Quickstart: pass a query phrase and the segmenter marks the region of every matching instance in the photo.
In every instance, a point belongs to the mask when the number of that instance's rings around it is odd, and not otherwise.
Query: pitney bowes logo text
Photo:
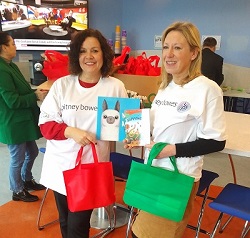
[[[177,111],[179,112],[183,112],[188,111],[191,107],[190,103],[186,101],[180,103],[176,102],[166,101],[168,100],[155,100],[155,104],[158,106],[164,106],[177,107]]]
[[[72,110],[76,111],[80,110],[91,111],[97,111],[97,106],[90,106],[81,104],[79,105],[63,104],[61,108],[63,110]]]

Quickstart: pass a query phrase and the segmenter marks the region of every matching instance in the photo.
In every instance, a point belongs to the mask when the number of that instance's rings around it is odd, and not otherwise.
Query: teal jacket
[[[34,91],[24,77],[20,71],[17,65],[12,62],[8,64],[5,60],[0,57],[0,142],[7,144],[18,144],[39,139],[41,136],[40,130],[38,124],[38,119],[40,110],[37,104],[37,99]]]

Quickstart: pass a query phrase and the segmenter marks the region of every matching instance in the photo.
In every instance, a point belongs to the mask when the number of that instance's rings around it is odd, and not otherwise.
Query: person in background
[[[73,9],[69,10],[68,14],[65,14],[65,16],[61,22],[60,24],[64,30],[70,30],[73,23],[74,22],[76,22],[76,20],[73,16],[73,10],[71,10]]]
[[[222,150],[224,148],[226,139],[225,130],[225,123],[222,90],[216,83],[201,74],[201,52],[200,35],[196,26],[189,22],[174,22],[163,32],[162,41],[162,83],[150,109],[152,141],[150,144],[145,146],[145,162],[146,164],[149,152],[153,145],[158,142],[164,142],[169,143],[159,154],[153,161],[153,166],[161,167],[165,169],[173,170],[172,166],[169,160],[168,156],[175,156],[178,168],[181,173],[194,177],[195,181],[184,216],[182,221],[177,222],[153,215],[139,209],[132,226],[132,234],[134,238],[182,238],[192,211],[194,198],[195,198],[201,176],[204,155]],[[129,148],[125,141],[124,147]]]
[[[21,7],[19,11],[19,16],[20,20],[26,20],[27,18],[27,17],[24,13],[23,9]]]
[[[11,10],[7,8],[4,9],[3,18],[7,21],[12,21],[13,19]]]
[[[103,36],[100,31],[93,29],[87,29],[77,33],[70,43],[70,48],[68,53],[69,59],[69,70],[71,74],[56,80],[52,86],[46,98],[41,105],[41,111],[39,123],[42,134],[47,139],[46,150],[44,157],[40,183],[53,190],[59,215],[61,233],[63,238],[89,238],[91,210],[76,212],[70,212],[68,208],[65,185],[63,175],[63,171],[74,168],[77,154],[81,146],[84,146],[82,163],[88,163],[93,162],[92,152],[90,144],[95,142],[99,161],[108,161],[110,154],[109,141],[101,141],[96,139],[97,108],[98,96],[117,97],[127,97],[127,93],[123,83],[119,80],[113,77],[109,76],[113,63],[114,53]],[[73,105],[77,110],[71,110]]]
[[[12,20],[15,21],[17,20],[18,16],[18,14],[17,7],[13,7],[12,10]]]
[[[61,21],[63,17],[62,18],[61,10],[60,9],[56,9],[56,14],[54,15],[54,19],[58,21]]]
[[[37,8],[33,8],[33,15],[32,13],[30,19],[36,20],[41,19],[44,17],[40,16],[40,14]]]
[[[68,20],[68,27],[71,27],[73,22],[76,22],[76,20],[73,16],[73,10],[71,10],[73,9],[69,10],[68,16],[66,17]]]
[[[220,86],[224,80],[224,76],[222,72],[223,66],[223,57],[215,53],[217,42],[215,38],[211,37],[207,37],[204,41],[203,43],[202,58],[202,63],[201,68],[202,74],[214,81]]]
[[[47,91],[33,90],[25,79],[18,67],[12,60],[16,55],[16,47],[13,39],[7,32],[0,32],[0,116],[0,142],[6,144],[7,144],[10,154],[10,168],[9,172],[10,190],[13,191],[12,200],[17,201],[32,202],[38,200],[38,197],[29,193],[28,190],[43,190],[45,187],[35,182],[31,173],[34,161],[38,154],[38,148],[35,140],[39,139],[41,135],[38,125],[39,109],[37,105],[38,100],[43,100],[47,93]]]

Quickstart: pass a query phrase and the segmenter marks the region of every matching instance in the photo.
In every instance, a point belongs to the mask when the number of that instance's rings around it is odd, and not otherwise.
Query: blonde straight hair
[[[189,69],[189,73],[187,77],[188,78],[183,79],[182,85],[186,84],[187,83],[197,77],[201,75],[201,45],[200,34],[198,29],[196,26],[189,22],[174,22],[167,28],[165,30],[162,35],[162,46],[163,48],[164,41],[167,35],[172,31],[177,31],[183,34],[183,35],[186,39],[190,47],[191,51],[197,49],[198,53],[196,58],[192,61]],[[172,80],[172,75],[167,73],[164,67],[162,66],[161,72],[162,78],[162,82],[159,88],[162,89],[166,88],[168,85]]]

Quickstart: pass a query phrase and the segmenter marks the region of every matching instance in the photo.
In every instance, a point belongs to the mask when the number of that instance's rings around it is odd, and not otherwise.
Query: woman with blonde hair
[[[178,169],[182,173],[195,178],[195,181],[184,216],[181,222],[177,222],[153,215],[140,210],[135,218],[132,228],[132,234],[134,238],[182,238],[188,222],[193,206],[193,202],[198,188],[202,170],[204,155],[222,150],[224,148],[226,140],[223,101],[223,95],[222,91],[218,85],[201,74],[201,50],[200,35],[196,26],[189,22],[175,22],[168,27],[163,33],[162,40],[162,83],[156,96],[152,104],[151,112],[151,126],[152,140],[151,144],[146,145],[145,156],[145,163],[146,163],[149,151],[155,143],[162,142],[169,142],[153,161],[153,166],[162,167],[169,170],[174,170],[168,156],[175,156]]]

